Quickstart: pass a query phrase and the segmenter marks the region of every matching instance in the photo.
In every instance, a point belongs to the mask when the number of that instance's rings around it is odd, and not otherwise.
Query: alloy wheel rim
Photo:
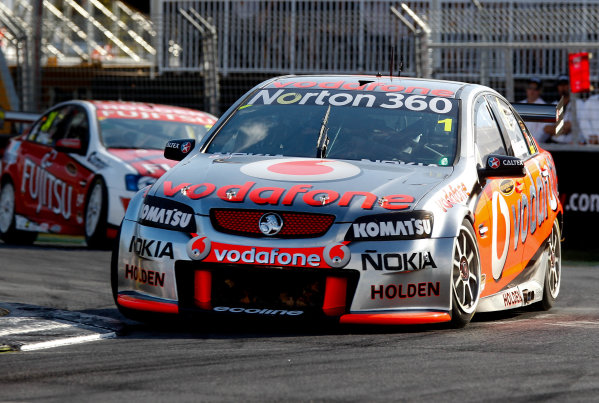
[[[2,190],[0,194],[0,231],[6,233],[11,226],[14,213],[14,192],[10,185],[6,185]]]
[[[96,184],[91,192],[86,213],[86,221],[85,225],[86,229],[86,236],[92,236],[97,226],[99,219],[101,206],[102,194],[102,190],[100,185]]]
[[[554,228],[551,233],[549,240],[548,251],[548,266],[547,270],[549,270],[548,286],[551,296],[555,299],[559,292],[561,276],[561,247],[558,233]]]
[[[469,232],[463,227],[456,241],[454,254],[452,276],[452,291],[461,310],[466,313],[472,313],[476,307],[479,296],[479,264],[474,242]]]

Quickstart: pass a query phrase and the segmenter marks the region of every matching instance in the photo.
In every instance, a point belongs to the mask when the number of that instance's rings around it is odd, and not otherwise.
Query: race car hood
[[[162,150],[144,149],[116,149],[110,148],[107,151],[114,156],[133,167],[141,176],[149,176],[157,178],[164,174],[169,169],[176,164],[176,161],[172,161],[164,158]]]
[[[281,210],[333,214],[337,216],[337,222],[349,222],[360,216],[398,211],[410,211],[431,189],[452,172],[452,168],[363,161],[346,161],[322,159],[217,155],[199,154],[182,163],[159,179],[148,194],[169,199],[190,205],[197,214],[208,214],[210,208],[235,208]]]

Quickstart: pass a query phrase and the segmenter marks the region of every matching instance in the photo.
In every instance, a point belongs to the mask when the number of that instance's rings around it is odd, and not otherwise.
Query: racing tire
[[[6,181],[2,186],[0,190],[0,237],[6,244],[23,245],[30,245],[37,239],[37,232],[17,230],[16,228],[15,209],[15,193],[13,184],[9,181]]]
[[[561,235],[559,225],[557,221],[554,221],[552,231],[547,241],[545,261],[545,275],[542,300],[538,303],[538,307],[542,310],[546,311],[552,308],[559,293],[561,282]]]
[[[465,219],[460,227],[459,233],[454,242],[454,249],[452,262],[451,283],[452,297],[451,320],[451,327],[460,328],[466,326],[471,320],[476,310],[480,296],[481,273],[479,252],[474,231],[471,222]]]
[[[85,210],[85,221],[84,226],[86,243],[89,248],[106,250],[110,249],[111,244],[108,239],[107,234],[107,189],[104,181],[100,178],[93,179],[93,181],[87,196]]]

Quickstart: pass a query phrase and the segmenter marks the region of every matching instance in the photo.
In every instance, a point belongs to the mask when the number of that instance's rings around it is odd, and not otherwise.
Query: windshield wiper
[[[317,142],[317,151],[316,158],[323,158],[326,156],[326,152],[329,141],[328,133],[328,122],[331,106],[329,105],[323,119],[321,127],[319,132],[319,136]]]

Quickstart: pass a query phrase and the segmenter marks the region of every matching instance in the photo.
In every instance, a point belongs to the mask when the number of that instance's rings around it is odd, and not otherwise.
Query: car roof
[[[459,82],[430,79],[389,76],[359,75],[292,75],[277,77],[266,82],[262,88],[275,88],[279,89],[286,88],[330,90],[354,90],[380,92],[397,92],[405,94],[440,96],[451,98],[459,98],[459,93],[464,87],[476,85]]]

